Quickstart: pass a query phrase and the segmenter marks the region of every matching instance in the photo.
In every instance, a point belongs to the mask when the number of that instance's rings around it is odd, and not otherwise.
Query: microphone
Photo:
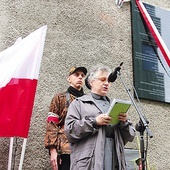
[[[121,67],[123,64],[123,62],[121,62],[119,67],[116,67],[114,71],[115,72],[113,72],[109,75],[108,80],[110,82],[114,82],[117,78],[117,74],[119,70],[120,72]]]

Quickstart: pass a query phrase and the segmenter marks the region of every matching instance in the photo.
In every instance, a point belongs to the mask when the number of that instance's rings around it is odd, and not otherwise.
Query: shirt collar
[[[91,92],[93,98],[97,100],[102,100],[109,101],[109,100],[107,96],[101,96],[97,94]]]

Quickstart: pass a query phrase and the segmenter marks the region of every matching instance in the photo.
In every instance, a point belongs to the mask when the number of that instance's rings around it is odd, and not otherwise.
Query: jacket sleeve
[[[57,148],[57,138],[59,130],[59,129],[55,123],[53,122],[47,122],[46,128],[45,141],[44,139],[45,147],[45,148],[50,149],[52,147]]]
[[[61,104],[62,106],[63,104],[60,98],[60,95],[55,95],[52,100],[51,102],[49,111],[46,124],[46,132],[44,141],[45,145],[45,148],[50,149],[48,148],[53,147],[57,148],[57,139],[58,133],[60,129],[59,125],[58,127],[58,123],[60,120],[62,115],[61,110],[64,108],[61,108]]]
[[[132,142],[136,134],[136,131],[132,124],[133,123],[129,123],[128,121],[124,123],[122,121],[119,125],[118,123],[118,127],[120,130],[121,135],[125,145],[127,142]]]
[[[90,107],[88,107],[87,103],[83,103],[83,107],[81,104],[82,101],[75,99],[70,105],[68,109],[67,115],[65,121],[65,130],[67,138],[70,143],[74,143],[78,141],[79,141],[84,138],[95,134],[98,132],[98,128],[95,128],[93,124],[94,124],[94,121],[95,115],[93,115],[93,113]],[[85,107],[87,111],[88,110],[86,113],[85,111]],[[90,114],[88,115],[87,116],[87,112]]]

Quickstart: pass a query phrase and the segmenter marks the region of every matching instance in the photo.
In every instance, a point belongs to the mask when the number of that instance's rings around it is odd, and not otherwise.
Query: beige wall
[[[1,51],[12,45],[19,36],[24,37],[33,31],[44,25],[48,26],[46,39],[40,73],[33,114],[32,116],[30,130],[24,160],[23,169],[28,170],[32,169],[39,170],[46,170],[50,169],[48,151],[44,149],[44,143],[45,125],[48,108],[51,99],[56,92],[62,91],[67,88],[66,78],[69,67],[76,65],[83,65],[88,68],[97,63],[103,63],[109,66],[113,69],[123,61],[122,75],[128,84],[132,83],[133,72],[132,71],[132,53],[131,30],[130,2],[124,3],[122,8],[116,8],[114,0],[28,0],[0,0],[0,49]],[[150,122],[149,126],[154,136],[154,139],[149,139],[148,158],[150,166],[158,170],[162,170],[169,169],[170,165],[170,156],[168,152],[170,149],[170,139],[169,132],[170,128],[169,124],[170,120],[169,115],[169,111],[170,105],[164,103],[142,100],[141,102],[144,108],[147,117]],[[4,138],[0,138],[0,170],[7,170],[9,139]],[[110,93],[110,97],[123,98],[127,99],[129,98],[120,81],[119,80],[113,83]],[[18,163],[20,156],[22,140],[15,138],[14,145],[14,154],[15,162],[14,169],[17,169]],[[170,0],[144,0],[149,4],[158,6],[163,8],[170,9]],[[138,116],[133,106],[129,114],[135,125],[138,121]],[[137,148],[137,139],[132,143],[127,147]]]

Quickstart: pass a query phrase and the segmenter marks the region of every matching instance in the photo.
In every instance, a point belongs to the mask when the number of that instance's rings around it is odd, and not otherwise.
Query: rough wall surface
[[[69,68],[74,65],[83,65],[89,69],[93,65],[97,63],[103,63],[114,69],[117,66],[123,61],[124,65],[122,69],[122,75],[129,86],[132,82],[133,73],[132,70],[132,52],[131,27],[130,2],[124,3],[122,8],[117,8],[113,0],[63,0],[0,0],[0,20],[1,24],[0,31],[0,51],[1,51],[12,45],[19,36],[24,37],[35,30],[44,25],[48,26],[46,39],[37,90],[27,143],[23,166],[23,170],[50,170],[50,165],[48,151],[44,149],[44,139],[46,118],[48,111],[48,107],[53,96],[57,92],[65,90],[67,86],[66,76]],[[169,111],[170,105],[164,103],[142,100],[142,105],[150,122],[150,128],[155,138],[149,139],[148,158],[151,169],[166,170],[170,168],[170,156],[168,152],[170,149],[170,138],[169,134],[170,126]],[[9,138],[0,138],[0,170],[6,170],[8,164]],[[120,80],[113,83],[110,93],[110,97],[123,98],[129,99]],[[22,140],[17,138],[14,141],[12,169],[18,169],[20,154],[22,147]],[[170,0],[145,0],[144,2],[161,7],[166,9],[170,9]],[[133,107],[129,114],[135,125],[138,121],[138,115]],[[137,139],[132,143],[127,147],[138,148]]]

